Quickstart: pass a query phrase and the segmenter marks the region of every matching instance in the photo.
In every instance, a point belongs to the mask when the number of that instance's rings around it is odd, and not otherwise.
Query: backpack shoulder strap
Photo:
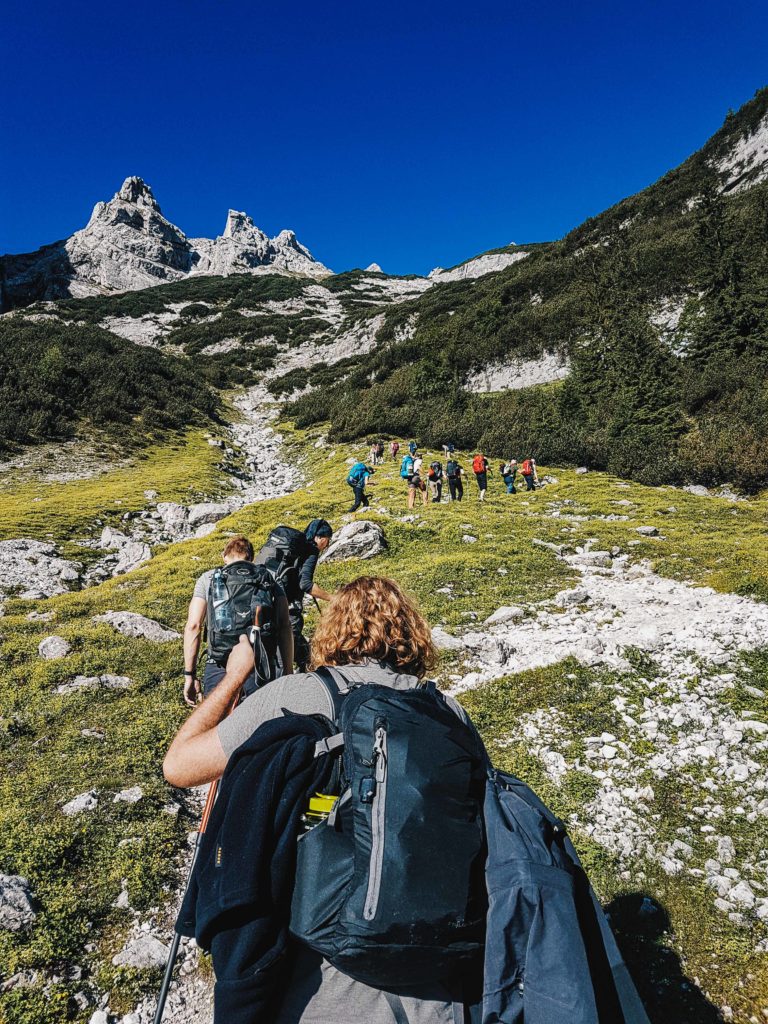
[[[332,702],[334,711],[334,721],[338,721],[342,705],[344,698],[351,688],[347,682],[340,674],[338,674],[328,667],[320,667],[312,673],[316,679],[322,683]]]

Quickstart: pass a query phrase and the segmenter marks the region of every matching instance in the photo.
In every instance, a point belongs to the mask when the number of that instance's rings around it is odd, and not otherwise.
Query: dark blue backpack
[[[404,691],[372,683],[353,687],[343,698],[333,674],[323,669],[318,674],[336,702],[339,734],[327,743],[343,748],[342,779],[337,800],[330,817],[299,837],[296,880],[291,913],[291,932],[346,974],[376,988],[397,988],[451,979],[482,966],[487,901],[484,880],[486,850],[482,810],[487,773],[485,752],[479,737],[432,684]]]
[[[521,780],[504,772],[492,771],[487,787],[484,814],[488,845],[486,875],[489,900],[484,972],[483,1024],[528,1024],[532,1022],[574,1024],[650,1024],[605,915],[583,869],[564,825]]]

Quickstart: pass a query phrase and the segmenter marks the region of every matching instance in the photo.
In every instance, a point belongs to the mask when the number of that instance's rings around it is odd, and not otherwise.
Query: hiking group
[[[362,575],[329,594],[313,580],[320,553],[331,540],[331,524],[316,518],[302,531],[277,526],[257,554],[245,537],[233,537],[223,550],[223,565],[201,575],[195,586],[184,637],[186,702],[195,705],[200,693],[196,667],[204,623],[209,647],[202,682],[203,697],[172,741],[164,762],[165,778],[178,788],[220,783],[210,816],[206,814],[176,929],[212,954],[216,1024],[649,1024],[600,905],[592,891],[563,825],[518,778],[494,769],[476,729],[462,706],[426,678],[437,659],[429,625],[413,601],[389,578]],[[328,601],[309,645],[303,636],[303,599],[307,595]]]
[[[453,444],[444,445],[445,467],[439,459],[433,460],[424,470],[424,461],[415,442],[411,442],[400,463],[400,477],[407,483],[408,491],[407,508],[413,509],[419,495],[424,505],[442,502],[444,485],[448,484],[448,501],[462,501],[464,497],[464,478],[467,474],[459,461]],[[367,508],[370,504],[366,486],[378,467],[384,463],[385,443],[378,441],[371,446],[368,463],[361,461],[353,462],[345,480],[355,496],[348,513],[355,513],[360,507]],[[516,483],[518,471],[522,477],[527,491],[535,490],[538,483],[536,460],[529,457],[519,464],[515,458],[499,465],[499,474],[509,495],[517,493]],[[472,471],[476,479],[480,501],[485,501],[490,470],[489,463],[482,452],[477,452],[472,461]],[[396,463],[400,448],[399,442],[393,440],[390,445],[391,460]]]

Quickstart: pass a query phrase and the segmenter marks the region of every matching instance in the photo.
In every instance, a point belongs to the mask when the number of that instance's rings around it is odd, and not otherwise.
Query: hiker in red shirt
[[[534,459],[530,457],[524,460],[521,466],[521,473],[525,481],[527,491],[531,491],[535,490],[535,485],[538,481],[536,470],[536,463]]]
[[[472,468],[476,478],[479,491],[479,499],[481,502],[485,500],[487,485],[488,461],[480,451],[473,458]]]

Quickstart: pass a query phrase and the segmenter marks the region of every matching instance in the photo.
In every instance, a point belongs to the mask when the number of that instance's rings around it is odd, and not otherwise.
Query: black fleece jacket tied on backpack
[[[211,952],[216,979],[214,994],[215,1021],[224,1024],[264,1024],[274,1018],[274,1005],[281,995],[280,984],[287,968],[288,926],[296,866],[296,839],[309,796],[326,788],[334,765],[331,756],[314,757],[315,743],[336,731],[328,718],[287,714],[265,724],[236,750],[228,763],[175,929],[182,935],[193,936],[202,948]]]

